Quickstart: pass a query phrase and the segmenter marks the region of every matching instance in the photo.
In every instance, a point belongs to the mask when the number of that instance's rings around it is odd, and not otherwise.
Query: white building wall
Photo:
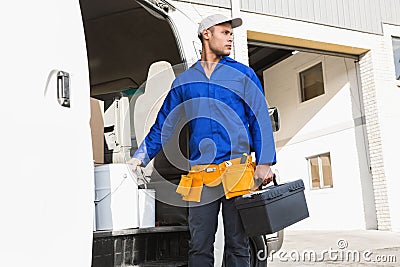
[[[392,45],[392,36],[400,37],[400,26],[390,25],[384,25],[384,37],[374,60],[375,67],[376,93],[382,141],[382,150],[384,163],[383,167],[385,171],[387,183],[387,194],[389,206],[389,211],[391,222],[391,229],[395,231],[400,231],[400,196],[399,192],[400,186],[400,167],[399,160],[400,143],[399,134],[400,114],[400,81],[395,81],[395,72]]]
[[[358,136],[355,130],[355,121],[359,121],[361,114],[359,103],[358,89],[353,60],[340,57],[326,56],[300,52],[265,71],[264,76],[267,99],[271,106],[277,106],[280,110],[282,126],[279,132],[275,134],[278,152],[278,163],[277,167],[282,181],[288,180],[303,179],[306,185],[305,191],[311,217],[291,227],[295,229],[338,229],[338,220],[342,229],[363,229],[376,227],[376,219],[373,215],[375,211],[374,207],[364,205],[364,200],[362,180],[369,177],[365,153],[360,154],[356,140]],[[303,70],[320,62],[323,63],[325,94],[305,102],[301,103],[298,75]],[[315,190],[311,190],[311,179],[308,173],[308,164],[306,157],[330,152],[332,166],[333,188]],[[372,191],[369,189],[367,199],[373,199]]]
[[[393,62],[390,66],[387,61],[381,59],[382,53],[387,55],[388,51],[387,48],[382,47],[382,36],[310,23],[282,18],[272,17],[259,14],[241,12],[245,22],[244,27],[249,30],[322,42],[363,48],[371,50],[367,55],[361,58],[359,75],[361,82],[361,87],[364,113],[366,123],[365,127],[367,135],[365,144],[369,155],[369,167],[371,168],[372,182],[371,182],[373,189],[367,188],[363,189],[364,203],[371,202],[375,203],[376,209],[376,214],[378,223],[377,229],[388,230],[392,229],[392,224],[393,210],[388,208],[399,204],[388,197],[388,181],[396,178],[399,172],[395,171],[393,178],[387,178],[386,172],[388,168],[383,164],[387,157],[392,157],[387,149],[383,151],[380,123],[381,114],[378,106],[385,105],[388,98],[384,99],[379,97],[381,91],[385,89],[388,79],[384,73],[393,70]],[[365,199],[372,190],[373,194],[372,200]],[[362,178],[362,184],[367,185],[369,178]],[[371,215],[368,208],[365,214]],[[378,78],[379,74],[386,77]],[[387,135],[393,131],[387,131]],[[356,132],[363,132],[357,129]],[[396,115],[395,120],[399,120]],[[360,142],[358,137],[356,142]],[[397,141],[392,144],[398,144]],[[370,227],[368,222],[367,228]]]

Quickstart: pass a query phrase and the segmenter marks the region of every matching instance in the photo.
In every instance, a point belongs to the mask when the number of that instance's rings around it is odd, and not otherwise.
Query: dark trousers
[[[249,240],[245,234],[239,214],[235,206],[234,199],[227,200],[223,195],[222,186],[212,187],[208,187],[204,186],[200,203],[191,203],[189,209],[189,226],[191,238],[189,252],[189,266],[192,267],[214,267],[214,247],[215,235],[218,223],[218,214],[222,203],[222,211],[224,226],[225,245],[224,250],[224,255],[225,266],[230,267],[246,267],[250,265]]]

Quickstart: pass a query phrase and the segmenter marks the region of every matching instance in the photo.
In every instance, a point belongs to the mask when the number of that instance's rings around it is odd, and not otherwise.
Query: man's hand
[[[262,185],[266,185],[273,180],[273,173],[269,165],[267,164],[259,164],[261,165],[257,165],[255,170],[254,177],[255,179],[260,178],[263,180]]]
[[[140,160],[136,158],[132,158],[126,162],[127,164],[131,165],[132,170],[135,171],[138,169],[136,168],[142,164],[141,160]]]

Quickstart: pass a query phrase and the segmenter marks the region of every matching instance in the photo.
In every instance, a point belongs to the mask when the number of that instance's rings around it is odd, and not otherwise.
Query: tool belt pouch
[[[187,175],[181,175],[180,183],[179,184],[176,190],[176,192],[182,195],[183,196],[185,196],[189,194],[192,184],[193,178]]]
[[[246,163],[242,164],[233,164],[227,167],[222,180],[223,186],[225,193],[227,199],[234,197],[243,195],[249,193],[251,188],[254,186],[254,179],[255,163],[251,162],[250,156]]]
[[[176,190],[176,192],[182,195],[182,199],[186,201],[189,201],[200,202],[202,189],[203,187],[203,181],[201,172],[197,171],[191,171],[186,175],[181,175],[181,179],[179,184]]]
[[[210,187],[214,187],[219,185],[220,183],[221,185],[221,172],[218,170],[216,170],[211,172],[205,173],[203,171],[203,181],[206,186]]]

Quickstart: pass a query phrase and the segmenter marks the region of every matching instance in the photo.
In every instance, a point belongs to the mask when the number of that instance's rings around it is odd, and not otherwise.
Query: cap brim
[[[233,18],[231,21],[232,28],[234,28],[238,27],[242,25],[242,19],[240,18]]]
[[[238,27],[242,25],[242,19],[240,18],[232,18],[234,19],[229,19],[222,21],[217,24],[214,25],[217,25],[222,24],[227,22],[231,23],[232,28],[234,28]]]

